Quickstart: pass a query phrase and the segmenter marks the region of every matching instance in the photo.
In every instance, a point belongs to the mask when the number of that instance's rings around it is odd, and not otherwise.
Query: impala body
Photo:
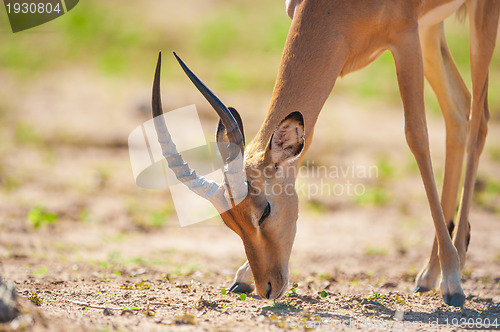
[[[465,260],[470,230],[468,215],[479,156],[486,138],[488,69],[495,43],[500,9],[500,1],[494,0],[288,0],[287,11],[292,20],[267,116],[253,141],[245,147],[242,121],[237,111],[227,107],[178,59],[185,72],[213,106],[221,118],[216,135],[226,165],[223,184],[214,183],[195,174],[177,152],[163,120],[159,92],[160,60],[157,67],[153,91],[153,115],[163,153],[178,179],[199,195],[211,201],[219,211],[225,224],[242,238],[248,260],[237,272],[231,291],[251,292],[253,282],[259,295],[268,298],[277,298],[283,294],[288,284],[288,262],[295,235],[298,212],[298,199],[294,188],[295,178],[300,161],[311,142],[314,127],[319,114],[338,77],[362,68],[372,62],[386,49],[394,55],[400,92],[404,106],[406,139],[420,170],[432,214],[436,235],[429,261],[417,277],[417,291],[426,291],[435,287],[437,279],[441,273],[440,287],[445,303],[460,307],[466,300],[460,284],[460,272]],[[444,183],[440,200],[434,179],[430,157],[423,97],[424,74],[437,95],[446,125],[446,159]],[[442,21],[464,5],[470,18],[472,90],[472,97],[457,70],[446,45]],[[466,174],[457,226],[454,222],[466,145],[467,143]]]

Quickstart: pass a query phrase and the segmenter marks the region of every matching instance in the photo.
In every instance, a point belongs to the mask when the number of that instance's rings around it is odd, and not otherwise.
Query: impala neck
[[[324,9],[320,8],[325,0],[316,0],[312,1],[302,1],[295,12],[284,49],[268,112],[264,121],[252,144],[252,153],[264,152],[275,129],[284,118],[289,114],[297,111],[301,113],[304,119],[306,146],[310,144],[311,135],[319,113],[334,85],[336,79],[341,71],[345,57],[345,51],[338,33],[331,31],[333,24],[321,24],[328,18]],[[302,18],[307,15],[307,19]]]

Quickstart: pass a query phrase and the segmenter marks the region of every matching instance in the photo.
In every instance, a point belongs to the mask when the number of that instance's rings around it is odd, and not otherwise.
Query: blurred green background
[[[84,0],[80,2],[76,10],[40,27],[15,34],[11,34],[5,12],[0,15],[0,66],[4,79],[13,76],[25,80],[26,85],[34,77],[51,71],[77,67],[94,72],[98,75],[149,80],[156,52],[161,49],[168,54],[174,49],[190,63],[205,80],[211,82],[218,91],[247,92],[270,92],[273,86],[281,53],[290,23],[285,11],[284,1],[267,1],[259,0],[251,2],[231,0],[205,1],[107,1]],[[387,51],[374,65],[339,82],[334,93],[349,95],[359,100],[385,100],[393,102],[399,98],[395,77],[394,62]],[[448,41],[454,57],[467,82],[469,83],[468,24],[460,24],[452,17],[447,23]],[[500,58],[496,51],[490,71],[490,102],[493,112],[499,113],[500,104]],[[178,69],[168,65],[163,71],[170,81],[177,80],[182,73]],[[434,97],[427,93],[428,106],[434,111],[439,111]]]
[[[170,201],[166,203],[162,193],[145,192],[135,187],[128,163],[127,136],[138,125],[150,118],[150,95],[152,78],[158,50],[164,51],[162,86],[165,110],[196,103],[202,119],[206,137],[212,139],[217,118],[183,74],[170,52],[175,50],[202,79],[229,105],[237,105],[245,121],[247,140],[255,135],[266,113],[290,22],[286,14],[284,1],[244,0],[179,1],[83,0],[69,13],[44,25],[18,33],[12,33],[3,6],[0,15],[0,182],[7,220],[25,219],[30,211],[57,211],[71,219],[118,219],[139,224],[159,224],[175,212]],[[351,204],[371,205],[384,204],[395,197],[402,179],[410,176],[415,180],[417,193],[422,196],[418,171],[404,141],[401,105],[393,59],[387,51],[373,65],[338,80],[315,132],[316,142],[306,156],[320,164],[350,165],[352,161],[377,166],[382,174],[362,197],[326,199],[324,203],[314,201],[308,205],[311,211],[325,212],[331,201],[344,200]],[[489,195],[478,196],[481,204],[496,211],[500,196],[498,174],[500,155],[497,130],[500,119],[500,52],[497,48],[490,69],[490,106],[492,113],[490,137],[480,171],[480,189]],[[448,43],[465,81],[470,85],[468,26],[451,17],[446,23]],[[437,181],[442,182],[444,128],[436,99],[426,82],[426,102],[429,115]],[[104,200],[112,196],[119,206],[109,209],[90,200],[99,197]],[[142,195],[155,196],[146,205],[142,200]],[[61,192],[68,198],[66,202],[60,200]],[[124,210],[127,218],[119,219]]]

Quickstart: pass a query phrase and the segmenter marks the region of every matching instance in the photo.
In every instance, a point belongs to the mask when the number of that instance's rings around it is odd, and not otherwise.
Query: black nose
[[[270,282],[268,282],[268,288],[266,294],[266,298],[269,299],[272,291],[272,286]]]

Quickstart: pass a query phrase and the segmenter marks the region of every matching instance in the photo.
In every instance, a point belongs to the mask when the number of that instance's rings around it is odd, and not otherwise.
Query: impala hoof
[[[416,286],[413,292],[416,293],[424,293],[430,291],[430,289],[422,286]]]
[[[444,293],[443,298],[446,304],[450,306],[458,307],[462,307],[464,305],[465,299],[465,295],[460,293],[456,293],[458,294],[451,294],[453,295],[445,294]]]
[[[231,292],[238,293],[250,293],[253,291],[253,287],[250,285],[246,283],[240,282],[236,282],[230,287],[229,291]]]

